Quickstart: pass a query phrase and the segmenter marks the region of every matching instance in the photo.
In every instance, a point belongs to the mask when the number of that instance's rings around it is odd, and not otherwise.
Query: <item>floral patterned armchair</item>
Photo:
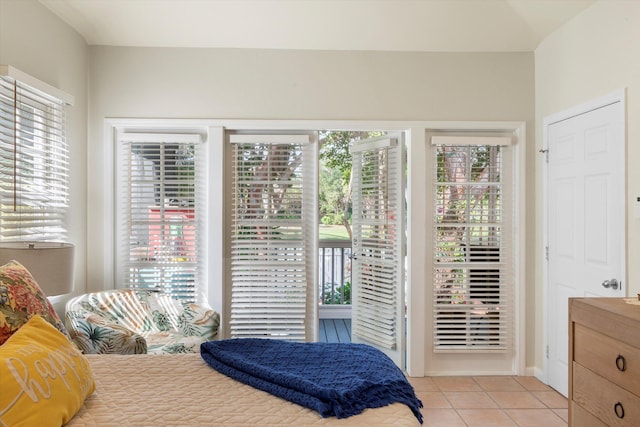
[[[149,353],[180,353],[197,352],[201,343],[216,338],[220,320],[219,314],[213,310],[195,304],[181,302],[159,292],[119,289],[81,295],[70,300],[66,305],[65,321],[71,338],[85,354],[90,353],[138,354]]]

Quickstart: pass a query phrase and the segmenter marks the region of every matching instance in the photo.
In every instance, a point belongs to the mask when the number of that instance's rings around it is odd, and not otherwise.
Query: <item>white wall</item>
[[[619,89],[626,89],[627,111],[627,259],[627,275],[626,279],[628,296],[640,292],[640,265],[637,261],[640,257],[640,219],[633,218],[633,207],[630,201],[640,195],[640,146],[637,142],[640,138],[640,30],[640,1],[601,0],[555,32],[540,45],[535,54],[536,150],[542,147],[542,121],[544,117],[608,94]],[[542,259],[538,257],[535,267],[536,276],[535,345],[536,349],[535,366],[542,367],[542,302]],[[541,254],[542,212],[542,190],[539,184],[536,188],[536,254]],[[542,177],[542,159],[539,155],[535,167],[537,177]]]
[[[88,282],[91,290],[113,287],[114,283],[105,283],[103,276],[105,254],[101,231],[107,217],[103,188],[112,184],[104,179],[104,118],[157,118],[375,120],[527,121],[527,157],[533,158],[534,68],[533,53],[476,54],[303,51],[216,49],[142,48],[92,47],[90,55],[90,101],[88,162],[88,227],[89,231]],[[527,195],[529,206],[533,204],[533,170],[527,174]],[[532,344],[527,350],[527,366],[532,365],[534,357]],[[534,289],[527,285],[527,301],[533,301]],[[529,304],[526,318],[533,318],[534,306]],[[533,344],[534,330],[530,328],[527,334]],[[526,270],[532,272],[533,260]],[[529,216],[528,223],[533,224],[533,216]],[[528,227],[527,236],[534,231]]]
[[[75,96],[75,105],[67,109],[68,142],[70,146],[70,199],[71,207],[68,222],[70,227],[69,238],[75,245],[75,289],[79,292],[84,292],[86,285],[86,173],[87,99],[88,47],[81,36],[35,0],[0,0],[0,64],[14,66],[36,78]],[[59,312],[64,310],[57,306]]]

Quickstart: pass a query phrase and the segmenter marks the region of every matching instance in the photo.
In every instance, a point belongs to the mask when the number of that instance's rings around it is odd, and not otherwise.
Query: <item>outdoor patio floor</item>
[[[319,342],[338,343],[351,343],[351,319],[320,319],[319,324]]]

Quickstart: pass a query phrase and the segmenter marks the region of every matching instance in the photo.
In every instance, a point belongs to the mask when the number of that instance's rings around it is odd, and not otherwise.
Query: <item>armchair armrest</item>
[[[184,309],[178,319],[178,327],[180,332],[188,336],[197,336],[207,340],[212,340],[217,336],[220,323],[220,314],[210,308],[201,306],[193,303],[186,303],[182,305]]]
[[[143,354],[147,353],[147,343],[144,337],[116,323],[111,322],[97,315],[93,314],[84,313],[77,311],[68,311],[65,317],[67,329],[73,341],[84,354]]]

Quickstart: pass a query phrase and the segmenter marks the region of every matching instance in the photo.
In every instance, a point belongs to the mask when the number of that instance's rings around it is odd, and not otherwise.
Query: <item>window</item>
[[[175,298],[192,302],[196,301],[204,273],[204,258],[202,254],[200,229],[203,216],[203,187],[201,179],[204,168],[200,166],[202,145],[200,134],[190,134],[122,133],[119,139],[118,150],[118,182],[119,193],[117,234],[119,247],[117,265],[120,286],[130,288],[161,291]]]
[[[436,150],[434,170],[435,200],[433,292],[434,314],[434,347],[438,350],[507,350],[510,344],[514,290],[513,257],[513,238],[512,171],[509,137],[433,137],[432,141]]]
[[[65,126],[65,106],[72,103],[72,97],[33,78],[9,66],[0,66],[0,240],[5,241],[67,241],[66,217],[69,206],[69,188],[68,184],[69,160]]]

